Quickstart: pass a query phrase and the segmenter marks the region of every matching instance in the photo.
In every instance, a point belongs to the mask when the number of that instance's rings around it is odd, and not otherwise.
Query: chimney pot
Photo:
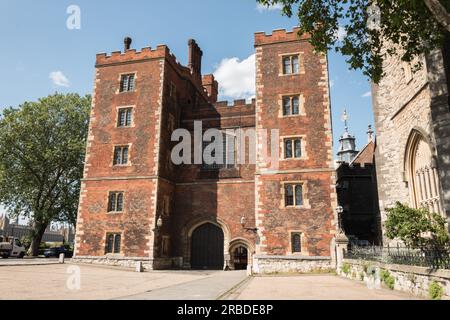
[[[124,40],[124,46],[125,52],[131,48],[132,40],[133,39],[129,37],[125,37]]]

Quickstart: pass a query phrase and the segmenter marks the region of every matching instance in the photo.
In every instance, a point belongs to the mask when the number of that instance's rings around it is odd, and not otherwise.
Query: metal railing
[[[450,269],[450,247],[442,250],[431,248],[413,248],[406,246],[359,246],[351,245],[348,250],[344,253],[344,258],[354,259],[358,259],[370,261],[375,261],[384,263],[419,266],[437,269]]]

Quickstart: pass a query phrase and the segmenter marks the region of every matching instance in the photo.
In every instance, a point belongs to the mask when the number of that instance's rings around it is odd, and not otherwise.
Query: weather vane
[[[349,117],[346,109],[345,108],[342,116],[341,119],[344,122],[345,126],[345,130],[347,133],[348,129],[348,121]]]

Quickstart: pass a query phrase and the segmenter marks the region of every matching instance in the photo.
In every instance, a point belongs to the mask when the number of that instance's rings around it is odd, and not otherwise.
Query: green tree
[[[307,33],[311,35],[310,43],[320,52],[325,52],[332,48],[348,57],[347,61],[352,69],[360,69],[377,84],[383,76],[383,61],[386,54],[400,54],[403,61],[412,62],[416,56],[428,53],[432,50],[441,46],[450,32],[450,1],[446,0],[345,0],[341,1],[333,0],[256,0],[261,4],[268,6],[273,5],[281,5],[283,14],[289,17],[295,14],[299,17],[300,34]],[[387,52],[382,50],[385,42],[392,44]],[[416,70],[422,66],[417,62],[414,69]],[[339,40],[338,34],[342,35]]]
[[[402,240],[406,244],[415,248],[430,247],[437,249],[443,249],[449,244],[450,238],[446,226],[446,219],[436,213],[430,212],[427,208],[415,209],[411,208],[397,201],[395,207],[386,209],[387,213],[387,219],[385,223],[386,235],[388,238],[393,239],[397,238]]]
[[[52,222],[68,222],[75,225],[79,197],[80,183],[83,171],[86,138],[87,134],[91,100],[90,96],[81,97],[77,94],[55,94],[34,102],[26,102],[18,107],[5,109],[0,119],[0,203],[5,206],[12,216],[23,216],[28,218],[32,227],[31,242],[29,253],[35,257],[38,253],[39,245],[46,228]]]

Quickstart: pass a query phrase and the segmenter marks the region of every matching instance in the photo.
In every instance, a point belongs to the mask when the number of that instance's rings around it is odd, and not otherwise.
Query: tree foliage
[[[82,177],[84,162],[85,146],[91,100],[90,96],[81,97],[77,94],[55,94],[34,102],[26,102],[18,107],[5,109],[0,119],[0,203],[5,206],[12,216],[23,216],[29,219],[33,228],[32,243],[31,247],[36,253],[43,234],[47,226],[53,221],[75,223],[79,197],[80,181]]]
[[[325,52],[332,48],[348,57],[347,61],[352,69],[362,69],[364,74],[370,77],[375,83],[379,82],[383,75],[383,60],[387,54],[400,54],[403,61],[414,62],[415,69],[421,68],[420,62],[415,58],[436,48],[441,47],[445,38],[445,34],[450,32],[450,14],[450,1],[446,0],[323,0],[256,0],[262,4],[268,6],[281,5],[283,14],[289,17],[297,15],[299,19],[300,33],[307,33],[311,35],[310,43],[320,52]],[[392,44],[387,51],[382,50],[385,42]]]
[[[387,213],[387,219],[385,223],[386,235],[389,239],[400,239],[406,244],[415,248],[428,247],[439,249],[445,248],[450,243],[450,238],[446,226],[446,219],[437,213],[431,213],[427,208],[414,209],[398,202],[395,207],[386,209]]]

